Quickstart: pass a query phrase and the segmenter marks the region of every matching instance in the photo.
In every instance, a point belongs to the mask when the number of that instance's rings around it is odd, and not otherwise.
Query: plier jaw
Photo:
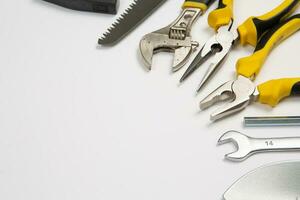
[[[216,34],[209,39],[204,45],[200,53],[201,56],[204,57],[212,52],[216,52],[215,57],[223,57],[230,51],[231,47],[235,42],[238,39],[239,35],[236,29],[235,24],[233,18],[230,23],[230,24],[219,27]]]
[[[199,86],[198,91],[206,84],[211,77],[213,73],[215,73],[220,66],[222,62],[227,56],[235,42],[238,39],[239,35],[234,25],[236,24],[231,20],[230,24],[219,27],[217,33],[206,42],[200,51],[186,71],[180,80],[181,83],[185,80],[196,70],[205,62],[211,57],[210,62],[208,69]]]
[[[237,80],[230,81],[225,83],[211,93],[200,102],[200,107],[202,110],[212,106],[216,103],[226,101],[231,101],[218,109],[211,114],[211,120],[214,121],[225,117],[240,111],[246,108],[251,102],[256,100],[259,95],[257,88],[253,82],[250,79],[243,76],[238,76]]]
[[[211,52],[215,52],[218,53],[223,52],[228,53],[228,50],[229,52],[231,46],[233,45],[235,41],[238,37],[238,33],[237,32],[233,27],[234,22],[232,19],[231,24],[222,26],[218,29],[217,33],[208,40],[204,45],[201,51],[200,55],[203,57]]]

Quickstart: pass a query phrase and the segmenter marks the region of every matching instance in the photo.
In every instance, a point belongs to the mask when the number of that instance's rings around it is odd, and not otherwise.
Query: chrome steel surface
[[[99,45],[112,45],[119,41],[131,31],[144,20],[145,20],[148,15],[150,14],[163,3],[167,1],[165,0],[134,0],[121,16],[117,19],[107,31],[102,35],[98,41]]]
[[[277,152],[300,151],[300,137],[293,137],[271,138],[253,138],[236,131],[228,131],[219,139],[218,144],[221,145],[230,142],[237,146],[237,151],[225,155],[225,158],[231,161],[242,161],[246,159],[252,155],[257,153],[270,152]]]
[[[300,161],[295,161],[293,162],[283,162],[261,167],[247,174],[234,183],[223,195],[224,200],[300,200]]]
[[[201,9],[193,8],[185,8],[182,12],[180,16],[170,25],[166,27],[151,33],[144,36],[140,42],[140,51],[145,64],[148,69],[151,70],[152,63],[152,59],[154,54],[162,51],[173,52],[175,53],[174,57],[173,66],[173,71],[179,70],[188,60],[193,51],[199,46],[197,42],[193,41],[190,34],[192,26],[194,22],[202,13]]]
[[[244,120],[244,125],[247,127],[266,127],[289,126],[300,126],[300,116],[275,116],[273,117],[245,117]]]
[[[200,102],[200,108],[205,109],[213,105],[218,102],[222,101],[231,100],[231,101],[211,114],[211,120],[217,120],[237,112],[242,110],[250,104],[251,102],[256,100],[259,94],[257,89],[253,82],[249,79],[243,76],[238,76],[237,80],[230,81],[222,85],[211,93]]]
[[[232,23],[228,25],[222,26],[219,28],[217,34],[216,34],[211,38],[207,41],[186,71],[180,80],[181,83],[185,80],[196,70],[205,62],[209,59],[209,57],[213,56],[210,62],[209,68],[204,76],[198,89],[198,93],[203,86],[204,86],[214,73],[219,67],[228,54],[236,40],[237,40],[239,36],[237,31],[235,30],[237,29],[232,28],[233,24],[233,20]]]

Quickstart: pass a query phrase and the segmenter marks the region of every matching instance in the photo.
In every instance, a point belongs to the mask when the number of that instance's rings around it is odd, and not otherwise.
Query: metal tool
[[[188,60],[193,51],[198,47],[198,43],[192,40],[192,38],[190,34],[192,26],[195,20],[207,10],[207,8],[216,0],[185,0],[183,7],[183,11],[175,21],[166,27],[146,35],[142,39],[140,43],[140,51],[143,59],[147,68],[151,71],[152,60],[153,54],[163,51],[170,51],[175,53],[173,64],[173,71],[179,70]]]
[[[205,76],[202,81],[198,90],[198,92],[207,81],[213,72],[215,72],[217,68],[221,63],[224,59],[230,50],[234,42],[238,39],[239,35],[236,29],[235,24],[233,20],[233,0],[219,0],[219,4],[218,8],[210,13],[208,19],[209,25],[216,30],[217,33],[210,39],[207,42],[202,48],[183,75],[180,80],[181,83],[185,80],[205,62],[208,58],[214,56],[212,60]]]
[[[116,14],[117,10],[117,0],[43,0],[45,1],[59,5],[70,9],[82,11],[87,11],[101,13]]]
[[[275,116],[273,117],[245,117],[244,119],[244,123],[245,127],[266,127],[289,126],[300,126],[300,116]]]
[[[208,20],[210,26],[216,30],[216,34],[208,40],[180,80],[181,82],[185,80],[209,58],[212,57],[208,69],[203,78],[197,91],[199,92],[213,75],[220,67],[234,45],[238,43],[244,45],[249,44],[257,48],[260,39],[265,33],[282,19],[286,17],[286,14],[292,11],[299,4],[299,0],[287,0],[275,9],[265,15],[258,17],[249,17],[242,25],[238,26],[233,19],[233,0],[220,0],[219,8],[210,13]]]
[[[275,107],[280,101],[286,97],[300,94],[300,78],[291,78],[272,80],[257,86],[253,82],[271,51],[274,46],[296,32],[300,29],[300,13],[285,20],[266,33],[260,40],[253,55],[245,58],[240,59],[237,63],[237,72],[238,76],[236,80],[229,81],[223,84],[211,93],[200,102],[200,108],[205,109],[221,101],[231,100],[231,101],[211,114],[211,120],[217,120],[242,110],[248,106],[251,102],[255,101]]]
[[[225,155],[225,158],[231,161],[242,161],[246,159],[252,155],[257,153],[270,152],[279,152],[296,151],[300,151],[300,137],[296,137],[274,138],[253,138],[236,131],[228,131],[219,139],[218,144],[220,145],[231,142],[236,145],[237,151]]]
[[[133,2],[118,19],[114,22],[110,28],[108,28],[106,32],[99,38],[98,43],[101,45],[111,45],[115,44],[121,40],[144,20],[159,7],[162,3],[166,2],[166,0],[134,0]]]
[[[224,200],[300,200],[300,161],[295,161],[293,162],[285,162],[268,165],[257,169],[247,174],[234,183],[223,195]]]

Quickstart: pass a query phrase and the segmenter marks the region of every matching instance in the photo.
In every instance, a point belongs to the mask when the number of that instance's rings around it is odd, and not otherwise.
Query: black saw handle
[[[43,0],[63,7],[64,7],[75,10],[84,11],[94,12],[99,13],[116,14],[117,12],[117,0]]]

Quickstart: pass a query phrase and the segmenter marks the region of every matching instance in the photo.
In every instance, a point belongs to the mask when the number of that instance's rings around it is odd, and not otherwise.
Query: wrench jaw
[[[169,25],[163,28],[151,33],[144,36],[140,42],[140,51],[146,66],[151,71],[152,63],[152,59],[154,54],[162,51],[167,52],[172,52],[175,54],[173,62],[172,71],[174,72],[182,68],[186,63],[191,55],[196,49],[199,45],[198,43],[192,40],[190,32],[193,25],[196,19],[202,14],[202,10],[197,8],[184,8],[183,10],[176,20]]]
[[[191,46],[185,47],[186,46],[177,48],[174,51],[174,58],[172,67],[172,71],[175,72],[179,70],[188,62],[189,58],[191,55],[195,50],[198,46],[198,43],[194,42],[193,42]]]
[[[222,135],[218,142],[218,145],[222,145],[224,144],[231,143],[235,145],[237,150],[231,153],[225,155],[225,158],[231,161],[239,162],[244,160],[248,158],[252,153],[252,149],[250,148],[251,144],[251,138],[239,132],[235,131],[229,131]]]
[[[149,34],[145,35],[140,42],[140,51],[145,64],[148,70],[151,70],[152,66],[152,61],[153,55],[159,52],[172,52],[175,54],[174,57],[172,69],[173,72],[177,71],[183,67],[185,65],[192,53],[198,46],[200,45],[196,42],[191,41],[191,37],[186,37],[185,40],[180,40],[170,39],[168,34],[157,31]]]
[[[154,45],[152,41],[153,37],[154,39],[158,39],[160,38],[159,34],[158,36],[152,33],[144,36],[140,42],[140,52],[142,56],[144,63],[147,69],[150,71],[152,67],[152,61],[154,50]]]

